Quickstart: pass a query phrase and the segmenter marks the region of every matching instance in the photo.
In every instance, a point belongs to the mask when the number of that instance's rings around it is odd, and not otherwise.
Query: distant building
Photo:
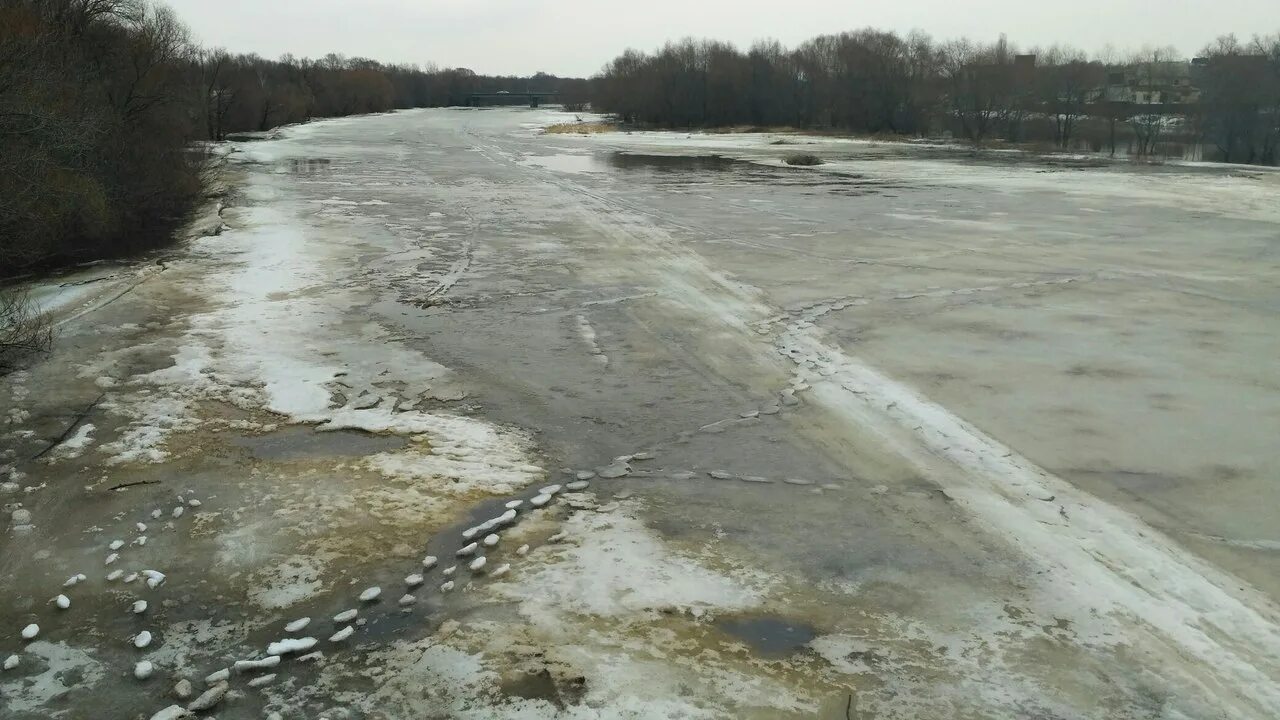
[[[1182,106],[1196,104],[1200,99],[1200,91],[1193,81],[1195,75],[1193,63],[1184,61],[1160,61],[1134,64],[1112,69],[1108,72],[1106,85],[1101,96],[1110,102],[1149,106]]]

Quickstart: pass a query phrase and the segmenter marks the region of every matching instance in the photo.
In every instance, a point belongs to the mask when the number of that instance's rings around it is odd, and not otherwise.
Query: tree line
[[[1207,145],[1223,161],[1276,164],[1280,157],[1280,33],[1243,42],[1230,35],[1216,40],[1193,61],[1182,61],[1172,49],[1149,49],[1121,58],[1111,51],[1098,58],[1064,45],[1020,51],[1005,38],[990,44],[961,39],[941,43],[918,31],[907,35],[866,29],[815,37],[790,50],[775,41],[759,41],[744,52],[725,42],[689,39],[672,42],[651,53],[629,50],[612,60],[594,80],[594,107],[636,125],[673,128],[742,126],[787,127],[926,137],[949,134],[975,141],[1047,142],[1064,149],[1084,143],[1094,150],[1109,148],[1114,155],[1119,136],[1137,155],[1151,154],[1159,142],[1172,138]]]
[[[367,59],[330,55],[316,60],[288,57],[275,60],[198,47],[177,17],[168,8],[141,0],[0,0],[0,279],[56,265],[131,253],[167,242],[199,198],[208,164],[200,142],[312,119],[405,108],[464,104],[467,94],[501,89],[555,91],[574,103],[587,100],[587,81],[540,74],[528,78],[480,76],[470,70],[383,64]]]

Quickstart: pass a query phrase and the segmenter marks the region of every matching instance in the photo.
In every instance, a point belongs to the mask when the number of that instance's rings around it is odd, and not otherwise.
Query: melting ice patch
[[[25,646],[25,652],[40,658],[47,668],[39,674],[22,676],[0,684],[0,694],[8,711],[19,714],[29,713],[35,716],[57,717],[60,713],[46,708],[49,703],[78,688],[88,688],[97,685],[105,676],[105,667],[87,653],[62,643],[36,641]]]
[[[82,424],[67,438],[48,454],[54,459],[72,459],[78,457],[92,444],[94,432],[97,428],[94,424],[86,422]]]
[[[519,581],[496,588],[499,593],[521,603],[519,612],[533,620],[558,625],[564,612],[615,618],[648,618],[660,608],[673,607],[685,610],[744,610],[760,604],[767,579],[749,572],[725,574],[672,551],[660,538],[634,517],[622,514],[576,513],[565,522],[564,532],[580,541],[577,546],[564,546],[557,557],[521,573]]]

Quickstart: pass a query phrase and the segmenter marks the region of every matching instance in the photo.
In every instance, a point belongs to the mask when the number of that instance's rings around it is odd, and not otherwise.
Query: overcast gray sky
[[[1121,49],[1171,45],[1190,55],[1218,35],[1233,32],[1240,36],[1280,31],[1280,0],[645,0],[641,2],[572,2],[545,0],[168,0],[203,44],[273,57],[286,53],[312,57],[334,52],[392,62],[436,63],[444,67],[468,67],[480,73],[526,75],[540,70],[560,75],[590,75],[628,46],[650,51],[668,39],[690,36],[727,40],[744,47],[756,39],[773,37],[791,46],[814,35],[871,26],[903,32],[919,28],[942,40],[962,35],[991,41],[1004,31],[1019,47],[1065,43],[1093,52],[1109,44]]]

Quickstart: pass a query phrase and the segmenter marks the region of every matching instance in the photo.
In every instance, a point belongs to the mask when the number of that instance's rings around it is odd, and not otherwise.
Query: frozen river
[[[573,117],[544,109],[421,110],[315,123],[233,146],[219,234],[189,241],[154,264],[95,271],[93,283],[63,290],[61,341],[51,359],[0,380],[7,526],[0,556],[0,656],[19,660],[0,675],[0,717],[142,717],[210,689],[218,718],[823,718],[1275,718],[1280,709],[1280,173],[1248,168],[1156,167],[780,135],[542,134],[541,126]],[[213,675],[287,637],[310,638],[273,667]],[[821,168],[787,168],[779,159],[799,149],[825,158]]]

